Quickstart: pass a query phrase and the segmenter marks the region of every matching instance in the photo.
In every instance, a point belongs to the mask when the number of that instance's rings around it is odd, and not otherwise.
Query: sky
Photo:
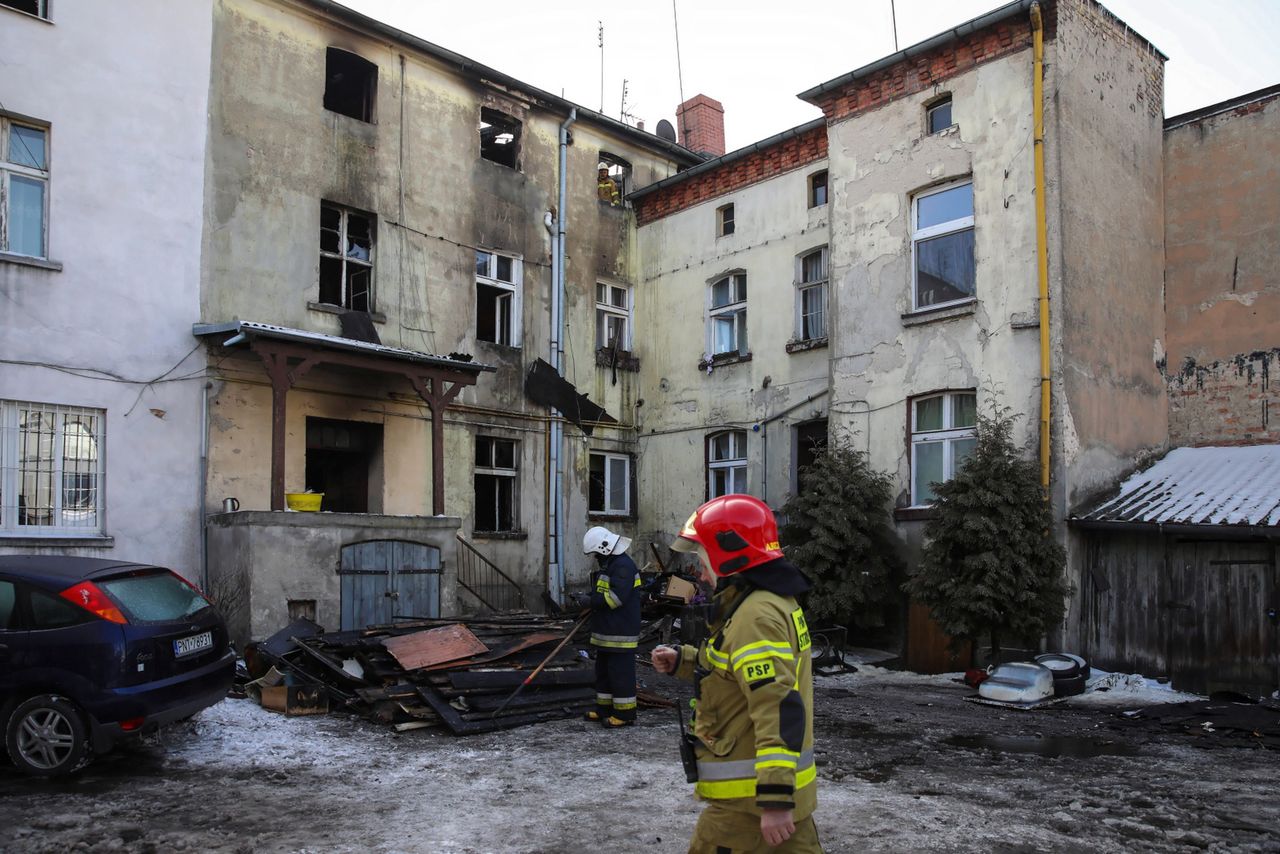
[[[795,97],[800,92],[894,52],[891,0],[619,0],[589,3],[584,0],[485,0],[478,6],[417,0],[338,0],[349,7],[571,101],[619,118],[625,80],[628,121],[642,120],[650,131],[664,118],[674,123],[675,107],[700,92],[724,104],[727,149],[739,148],[819,116],[819,110]],[[1106,0],[1104,5],[1168,56],[1164,114],[1172,116],[1280,83],[1280,0]],[[894,0],[899,48],[905,48],[1002,5],[1002,0]],[[599,26],[604,29],[603,86]]]

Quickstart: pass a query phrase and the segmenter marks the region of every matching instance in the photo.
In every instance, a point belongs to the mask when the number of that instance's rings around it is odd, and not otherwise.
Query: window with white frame
[[[950,480],[955,474],[963,460],[976,447],[976,394],[973,390],[941,393],[914,398],[911,403],[911,458],[912,504],[916,506],[932,504],[936,498],[933,485]]]
[[[6,117],[0,115],[0,251],[38,258],[47,258],[47,238],[49,167],[48,129]]]
[[[597,283],[596,310],[596,347],[631,351],[631,338],[632,296],[630,287],[605,283]]]
[[[730,274],[713,282],[709,287],[708,351],[714,356],[734,353],[744,355],[748,352],[747,331],[747,277],[744,272]]]
[[[745,493],[747,488],[746,445],[746,432],[741,430],[731,430],[712,434],[708,438],[708,461],[707,484],[708,498],[713,498],[723,495],[737,493]]]
[[[631,459],[629,455],[603,452],[591,452],[589,462],[589,512],[593,513],[626,516],[631,514]]]
[[[518,441],[477,435],[475,451],[474,490],[474,530],[485,532],[513,532],[519,530],[518,507]]]
[[[0,0],[0,7],[6,7],[42,18],[47,20],[49,17],[48,0]]]
[[[477,305],[477,321],[476,338],[480,340],[515,347],[520,346],[521,322],[520,318],[522,263],[518,258],[484,250],[476,250]]]
[[[321,207],[319,281],[319,302],[355,311],[370,312],[374,311],[373,288],[374,217],[370,214],[322,200]]]
[[[913,274],[914,308],[921,309],[969,299],[974,296],[976,276],[974,248],[974,208],[972,183],[967,181],[916,195],[913,201]]]
[[[827,338],[826,317],[828,282],[828,251],[825,246],[797,257],[797,285],[796,308],[797,316],[796,335],[798,341],[811,341]]]
[[[31,536],[101,535],[104,479],[103,454],[105,415],[104,410],[14,401],[0,401],[0,534]]]

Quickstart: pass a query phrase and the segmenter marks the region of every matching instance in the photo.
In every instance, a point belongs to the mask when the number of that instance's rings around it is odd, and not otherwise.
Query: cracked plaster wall
[[[1280,441],[1280,397],[1272,378],[1280,374],[1280,281],[1275,262],[1280,235],[1280,99],[1274,93],[1267,98],[1172,128],[1164,134],[1166,201],[1166,288],[1167,362],[1164,366],[1170,394],[1170,440],[1173,445],[1233,444]]]

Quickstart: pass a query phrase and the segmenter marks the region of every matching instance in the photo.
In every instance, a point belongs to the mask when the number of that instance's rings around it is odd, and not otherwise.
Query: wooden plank
[[[501,670],[503,671],[458,671],[447,674],[450,684],[455,688],[461,690],[492,689],[507,689],[516,687],[523,682],[527,675],[524,671]],[[579,667],[567,670],[545,670],[538,675],[534,685],[543,686],[593,686],[595,678],[593,668]]]
[[[454,667],[470,667],[476,665],[496,662],[521,653],[538,646],[563,639],[563,635],[550,632],[543,632],[523,636],[503,647],[485,654],[436,665],[432,669],[444,669]]]
[[[484,653],[489,650],[464,624],[451,625],[397,637],[386,638],[382,642],[389,652],[405,670],[411,671]]]

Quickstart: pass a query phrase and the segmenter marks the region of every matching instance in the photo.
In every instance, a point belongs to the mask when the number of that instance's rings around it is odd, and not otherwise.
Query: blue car
[[[46,778],[75,772],[123,739],[136,737],[192,715],[224,698],[232,683],[236,664],[223,619],[200,591],[169,569],[114,560],[53,556],[0,556],[0,717],[7,754],[21,771]]]

